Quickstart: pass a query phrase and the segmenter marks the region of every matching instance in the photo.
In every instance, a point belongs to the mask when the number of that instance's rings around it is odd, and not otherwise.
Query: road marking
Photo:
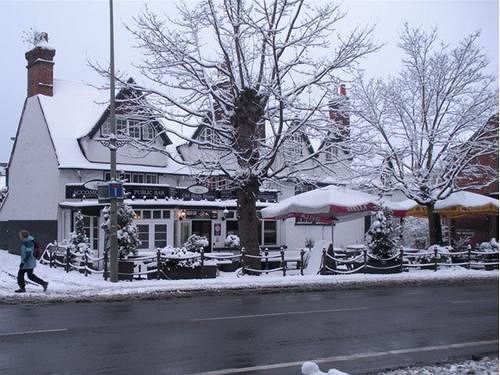
[[[27,335],[34,334],[52,333],[63,332],[67,331],[70,329],[64,328],[60,329],[56,329],[38,330],[21,331],[17,332],[0,333],[0,337],[5,336]]]
[[[474,346],[489,345],[493,344],[498,345],[499,340],[486,340],[484,341],[480,341],[459,343],[444,345],[428,346],[412,348],[392,350],[379,352],[360,353],[348,355],[335,356],[315,359],[311,360],[317,363],[325,363],[354,360],[359,359],[405,354],[422,352],[462,348]],[[196,373],[190,375],[225,375],[251,372],[255,371],[270,370],[274,369],[300,366],[305,362],[312,359],[307,359],[301,361],[277,363],[273,364],[254,366],[249,367],[224,369],[212,371]]]
[[[348,311],[356,311],[369,310],[369,307],[361,307],[357,308],[344,308],[321,310],[295,311],[289,312],[282,312],[259,314],[244,315],[226,316],[206,318],[202,318],[190,319],[191,322],[210,321],[240,319],[267,317],[285,316],[294,315],[312,314],[321,313],[341,312]]]
[[[492,301],[492,299],[477,299],[473,300],[461,300],[451,301],[451,303],[456,304],[467,304],[471,303],[486,302]]]

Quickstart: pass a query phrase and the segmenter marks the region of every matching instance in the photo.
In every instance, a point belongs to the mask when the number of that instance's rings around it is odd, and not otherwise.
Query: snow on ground
[[[470,360],[451,364],[417,367],[409,367],[401,369],[379,373],[379,375],[496,375],[499,373],[498,358],[491,359],[486,357],[478,361],[474,361]]]
[[[297,290],[350,289],[369,287],[399,285],[420,285],[432,283],[471,283],[483,280],[498,280],[498,271],[469,270],[459,267],[435,272],[422,270],[389,275],[367,275],[361,274],[326,276],[316,275],[292,275],[284,277],[276,273],[259,277],[247,276],[237,277],[236,273],[221,273],[216,279],[178,280],[146,280],[111,282],[103,280],[102,275],[92,275],[87,277],[75,271],[67,273],[61,268],[51,268],[47,265],[36,264],[35,274],[49,282],[48,292],[43,292],[41,287],[30,282],[26,285],[27,293],[21,294],[13,293],[17,289],[16,276],[19,265],[19,256],[10,254],[4,250],[0,250],[0,302],[9,303],[24,302],[42,302],[133,299],[138,298],[153,298],[159,296],[182,296],[204,292],[238,292],[245,289],[263,290],[284,288]]]
[[[380,372],[376,375],[495,375],[499,373],[498,358],[491,359],[486,357],[477,361],[469,360],[456,363],[426,366],[416,367],[408,367],[390,371]],[[314,362],[305,362],[302,366],[302,375],[350,375],[335,369],[331,369],[327,372],[322,372]]]

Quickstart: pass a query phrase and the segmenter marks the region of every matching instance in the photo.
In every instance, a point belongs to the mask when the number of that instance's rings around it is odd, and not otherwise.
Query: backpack
[[[42,251],[41,248],[37,242],[33,240],[34,247],[33,250],[33,255],[36,259],[40,259],[42,255]]]

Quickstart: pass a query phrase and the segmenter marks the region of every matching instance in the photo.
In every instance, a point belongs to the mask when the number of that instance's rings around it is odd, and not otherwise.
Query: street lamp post
[[[111,182],[117,181],[116,161],[117,139],[117,135],[115,109],[115,81],[114,58],[114,42],[113,19],[113,1],[109,0],[110,20],[110,104],[109,108],[110,134],[109,146],[110,150],[110,178]],[[116,197],[110,197],[110,266],[110,282],[118,282],[118,250],[117,227],[117,201]]]

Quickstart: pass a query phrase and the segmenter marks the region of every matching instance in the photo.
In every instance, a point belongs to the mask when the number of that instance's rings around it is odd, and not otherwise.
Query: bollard
[[[68,273],[70,269],[70,250],[68,246],[66,249],[66,273]]]
[[[367,265],[367,251],[365,248],[363,251],[364,261],[364,263],[363,272],[366,273]]]
[[[53,252],[51,251],[49,251],[49,262],[50,268],[53,268],[54,261],[53,257],[54,259]]]
[[[286,276],[286,265],[284,255],[284,251],[282,246],[280,251],[282,267],[283,272],[283,276]]]
[[[88,250],[85,250],[84,257],[84,274],[86,278],[88,275]]]
[[[437,258],[438,250],[436,246],[434,249],[434,271],[436,272],[438,268],[438,260]]]
[[[200,249],[201,257],[201,277],[203,280],[204,276],[204,248],[202,248]]]
[[[300,254],[301,258],[300,263],[300,272],[303,277],[304,274],[303,272],[304,268],[304,256],[305,252],[304,249],[301,249]]]
[[[471,245],[469,244],[467,245],[468,253],[468,262],[467,269],[470,269],[471,267]]]
[[[245,274],[245,249],[243,246],[241,249],[241,266],[243,274]]]
[[[403,268],[404,260],[403,261],[404,252],[403,248],[401,245],[400,252],[400,272],[403,272]]]
[[[159,249],[157,249],[156,262],[157,260],[157,274],[156,276],[157,280],[160,280],[160,273],[161,257],[161,253]]]
[[[107,281],[108,275],[108,252],[107,248],[105,248],[104,253],[104,268],[103,277],[105,281]]]
[[[268,255],[269,253],[266,247],[264,254],[265,254],[265,269],[266,271],[269,270],[268,259]],[[265,273],[268,274],[268,272]]]
[[[322,253],[322,259],[321,274],[326,274],[326,250],[327,249],[323,248]]]

